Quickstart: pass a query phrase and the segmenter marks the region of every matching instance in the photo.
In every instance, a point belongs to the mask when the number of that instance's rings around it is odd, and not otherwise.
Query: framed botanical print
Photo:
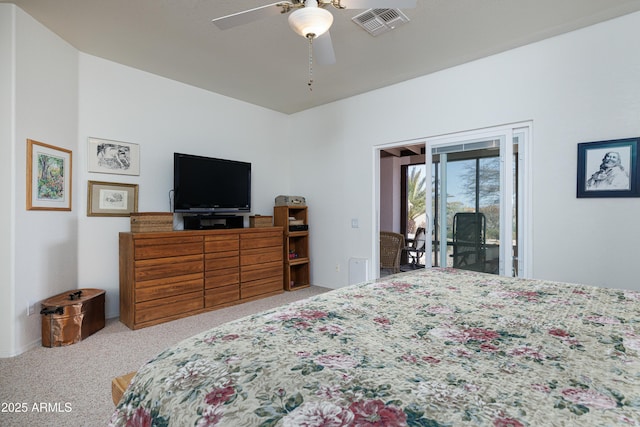
[[[27,139],[26,198],[26,210],[56,210],[71,211],[72,207],[72,151],[29,139]]]

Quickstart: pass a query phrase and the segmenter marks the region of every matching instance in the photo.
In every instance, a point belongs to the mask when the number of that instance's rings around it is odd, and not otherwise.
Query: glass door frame
[[[370,237],[372,264],[370,268],[373,277],[379,277],[379,242],[380,220],[380,155],[382,150],[409,145],[415,145],[430,142],[431,144],[470,140],[482,135],[509,132],[512,137],[518,137],[518,176],[517,180],[518,190],[517,222],[518,236],[517,277],[531,278],[534,264],[533,253],[532,194],[532,181],[531,174],[533,135],[533,121],[525,121],[485,129],[456,133],[435,137],[423,137],[401,140],[379,144],[372,147],[372,159],[374,179],[371,218],[373,225]],[[430,209],[427,213],[426,230],[427,236],[431,236],[434,225],[433,216]],[[431,191],[426,191],[426,206],[430,208],[432,202]],[[432,266],[432,256],[426,256],[425,263],[427,268]],[[430,237],[426,241],[432,251],[432,243]],[[424,157],[431,163],[431,156]],[[430,176],[430,168],[426,168]]]
[[[527,122],[430,138],[425,139],[425,153],[432,153],[439,148],[452,147],[488,140],[500,140],[500,239],[499,274],[505,276],[511,276],[515,273],[520,277],[529,277],[531,262],[531,237],[529,225],[530,213],[530,188],[529,165],[530,137],[532,124]],[[513,214],[514,210],[513,199],[515,180],[518,186],[518,204],[517,213],[518,217],[516,223],[518,227],[516,247],[518,248],[517,269],[513,268],[514,257],[513,253],[512,232],[514,224]],[[518,179],[514,179],[512,171],[514,167],[513,145],[514,137],[518,137]],[[427,212],[429,226],[428,235],[431,235],[434,225],[434,211]],[[425,155],[425,170],[432,171],[432,155]],[[433,200],[431,191],[426,191],[426,206],[431,208]],[[431,239],[427,239],[427,245],[426,252],[431,254],[433,250]],[[432,256],[426,256],[426,267],[431,267]],[[441,159],[441,175],[446,174],[446,165],[443,169]],[[442,251],[446,251],[446,245],[440,245]],[[446,232],[446,228],[441,227],[441,233]],[[441,252],[439,259],[446,259]],[[440,209],[440,214],[443,214],[444,209]],[[444,241],[440,235],[440,242]]]

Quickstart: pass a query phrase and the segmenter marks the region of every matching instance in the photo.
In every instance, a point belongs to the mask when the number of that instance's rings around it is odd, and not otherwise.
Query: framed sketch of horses
[[[140,175],[140,149],[138,144],[89,137],[88,140],[88,150],[87,154],[88,164],[88,172],[128,175]]]

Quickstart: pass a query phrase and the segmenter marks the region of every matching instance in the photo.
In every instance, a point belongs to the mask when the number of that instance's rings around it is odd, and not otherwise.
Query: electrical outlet
[[[30,316],[34,315],[36,312],[38,303],[29,303],[27,309],[27,315]]]
[[[335,269],[336,272],[340,272],[340,264],[336,264]]]

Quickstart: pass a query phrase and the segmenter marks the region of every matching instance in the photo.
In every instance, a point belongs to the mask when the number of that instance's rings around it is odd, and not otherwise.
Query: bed
[[[538,280],[516,279],[450,269],[431,269],[399,274],[376,281],[350,286],[219,326],[167,349],[139,369],[110,420],[112,426],[405,426],[640,426],[640,292],[601,288]]]

